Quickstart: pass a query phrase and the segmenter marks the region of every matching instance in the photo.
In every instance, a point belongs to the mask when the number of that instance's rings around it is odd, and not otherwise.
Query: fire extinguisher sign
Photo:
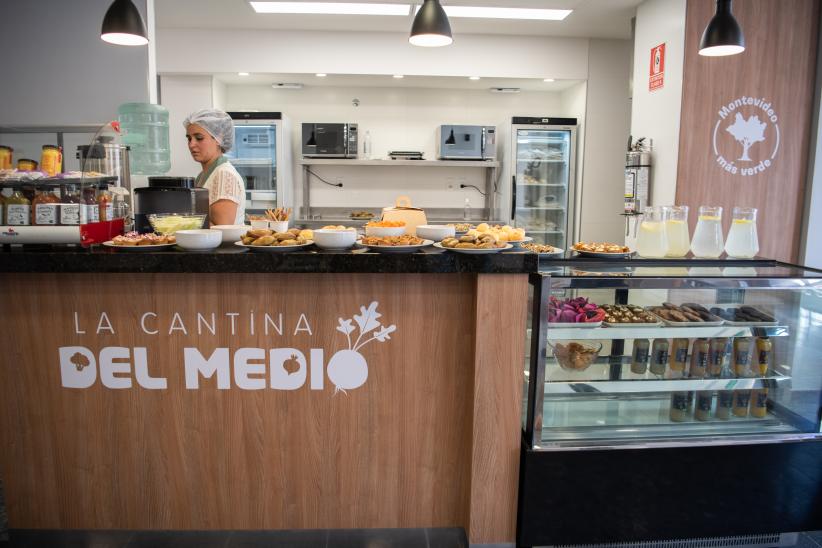
[[[649,87],[649,91],[654,91],[663,87],[664,83],[665,53],[665,43],[663,43],[651,49],[650,64]]]

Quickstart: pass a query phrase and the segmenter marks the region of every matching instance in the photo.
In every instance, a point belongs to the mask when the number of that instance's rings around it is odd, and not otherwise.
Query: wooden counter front
[[[151,529],[284,529],[463,526],[473,543],[514,542],[527,292],[527,275],[479,274],[173,274],[19,275],[3,275],[0,385],[3,391],[0,406],[0,467],[5,486],[11,528]]]

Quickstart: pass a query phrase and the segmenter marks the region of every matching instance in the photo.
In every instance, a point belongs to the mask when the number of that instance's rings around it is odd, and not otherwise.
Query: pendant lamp
[[[438,0],[425,0],[415,17],[412,26],[409,42],[413,45],[427,47],[437,47],[449,45],[453,42],[451,30],[447,15]]]
[[[148,43],[146,28],[143,20],[138,10],[131,0],[114,0],[104,16],[101,32],[101,39],[112,44],[134,46],[144,45]]]
[[[717,0],[715,14],[708,24],[701,38],[699,54],[705,56],[726,56],[740,53],[745,50],[745,41],[741,28],[732,13],[732,0]]]

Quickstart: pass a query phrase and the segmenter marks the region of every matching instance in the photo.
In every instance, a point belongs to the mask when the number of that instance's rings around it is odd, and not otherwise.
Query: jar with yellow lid
[[[25,158],[20,158],[17,163],[17,169],[21,171],[36,171],[38,167],[38,162],[34,160]]]
[[[40,165],[41,170],[45,172],[52,177],[61,172],[62,168],[62,153],[59,147],[52,145],[43,145],[42,149]]]

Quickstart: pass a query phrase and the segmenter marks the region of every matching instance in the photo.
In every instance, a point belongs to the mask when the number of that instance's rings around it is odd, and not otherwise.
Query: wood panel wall
[[[720,205],[725,208],[724,225],[727,235],[733,206],[758,207],[760,255],[788,261],[797,260],[804,201],[817,48],[820,3],[815,0],[739,0],[733,3],[733,11],[745,35],[746,49],[742,54],[725,57],[702,57],[697,54],[702,33],[715,10],[715,0],[687,0],[684,74],[676,202],[691,206],[692,235],[699,205]],[[750,161],[743,160],[743,147],[726,128],[734,123],[738,112],[746,120],[755,115],[767,124],[763,133],[764,140],[751,143],[748,154]],[[771,104],[777,119],[774,124],[762,109],[754,105],[745,105],[732,111],[722,120],[718,110],[743,97],[762,99]],[[764,171],[743,177],[742,170],[755,167],[764,159],[773,164]],[[719,154],[737,169],[737,175],[726,171],[717,160]],[[778,126],[779,147],[774,157]],[[716,133],[716,154],[714,148],[714,129]]]
[[[170,529],[274,529],[463,526],[475,542],[513,542],[515,524],[527,276],[499,276],[484,284],[474,275],[147,275],[4,275],[1,294],[5,312],[0,319],[0,346],[5,357],[0,364],[0,472],[4,480],[11,528]],[[376,299],[383,321],[398,326],[388,342],[372,342],[360,351],[368,360],[369,376],[365,386],[337,394],[326,376],[324,390],[261,390],[217,389],[215,378],[201,380],[200,390],[185,389],[182,356],[184,347],[198,347],[205,357],[216,347],[280,347],[325,348],[326,366],[333,352],[347,346],[344,335],[336,331],[337,318],[349,318]],[[103,346],[147,347],[150,374],[168,378],[167,390],[109,389],[98,383],[84,390],[61,387],[58,347],[77,344],[98,352]],[[284,335],[248,334],[248,311],[285,313]],[[233,337],[224,318],[216,335],[195,333],[190,318],[209,312],[240,312]],[[161,335],[148,336],[138,328],[141,314],[156,312]],[[106,311],[117,334],[93,334],[101,311]],[[189,334],[166,334],[175,311],[186,321]],[[292,334],[300,311],[307,315],[314,333]],[[84,335],[74,333],[74,311],[78,312]],[[477,322],[483,333],[477,341]]]

